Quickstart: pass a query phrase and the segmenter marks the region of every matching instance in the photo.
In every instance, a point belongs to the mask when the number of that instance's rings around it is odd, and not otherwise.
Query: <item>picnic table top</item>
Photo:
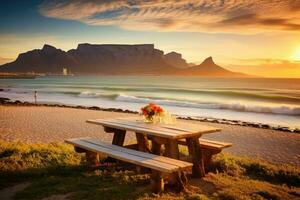
[[[192,137],[201,137],[201,135],[216,132],[221,131],[221,129],[210,126],[179,121],[173,124],[165,124],[157,123],[153,124],[149,123],[146,123],[142,120],[136,117],[124,118],[102,119],[91,119],[86,121],[89,123],[94,123],[92,124],[102,125],[102,126],[116,129],[125,130],[141,133],[153,136],[156,136],[169,139],[178,139]]]

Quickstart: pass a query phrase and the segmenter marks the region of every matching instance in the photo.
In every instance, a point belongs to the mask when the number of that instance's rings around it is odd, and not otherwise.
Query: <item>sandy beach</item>
[[[78,137],[84,137],[88,136],[101,139],[103,141],[111,142],[112,135],[104,132],[101,126],[89,124],[85,122],[88,119],[137,116],[134,114],[82,109],[66,108],[39,106],[0,106],[0,139],[8,141],[13,141],[18,140],[32,143],[57,141],[62,142],[67,138]],[[204,124],[222,128],[222,132],[214,133],[203,136],[203,138],[216,140],[233,143],[233,147],[224,150],[235,155],[259,158],[276,163],[288,163],[300,166],[300,136],[299,134],[259,128],[247,127],[232,125],[194,121],[186,121],[189,123]],[[135,141],[135,137],[133,133],[126,134],[126,142],[131,142]]]

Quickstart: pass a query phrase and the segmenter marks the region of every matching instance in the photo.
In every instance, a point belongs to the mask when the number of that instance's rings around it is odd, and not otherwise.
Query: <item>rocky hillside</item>
[[[175,52],[171,52],[169,53],[164,55],[164,58],[167,63],[177,68],[185,68],[189,67],[189,64],[185,61],[187,60],[183,59],[181,54]]]

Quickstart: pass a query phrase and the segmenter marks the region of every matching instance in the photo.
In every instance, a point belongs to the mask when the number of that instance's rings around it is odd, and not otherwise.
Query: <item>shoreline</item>
[[[233,125],[238,126],[251,127],[263,129],[267,129],[287,132],[299,134],[300,133],[300,129],[296,128],[292,128],[283,126],[273,126],[268,124],[260,123],[248,122],[237,120],[232,120],[213,118],[199,117],[177,116],[178,119],[197,121],[203,122],[207,122],[221,124]],[[77,109],[96,110],[114,112],[132,114],[138,114],[140,113],[135,111],[129,110],[125,110],[117,108],[103,108],[96,106],[87,106],[75,105],[71,105],[56,103],[36,103],[38,104],[27,102],[28,101],[23,102],[18,100],[14,101],[12,101],[9,99],[4,97],[0,97],[0,105],[13,106],[40,106],[53,107],[72,108]]]

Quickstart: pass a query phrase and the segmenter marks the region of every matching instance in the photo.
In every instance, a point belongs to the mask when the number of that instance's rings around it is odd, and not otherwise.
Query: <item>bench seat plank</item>
[[[200,144],[203,148],[212,149],[218,149],[222,150],[224,148],[231,147],[232,145],[232,143],[227,143],[216,141],[203,139],[199,139]],[[179,141],[178,139],[178,144],[182,145],[186,145],[186,141],[184,139],[180,139]]]
[[[120,147],[116,145],[112,145],[89,138],[76,138],[74,139],[70,139],[66,140],[66,142],[80,148],[88,150],[97,153],[102,153],[107,155],[110,157],[123,161],[138,165],[156,170],[163,172],[170,173],[190,168],[192,167],[192,164],[187,162],[177,160],[156,155],[124,148],[125,147]]]
[[[185,168],[189,166],[189,165],[187,166],[187,162],[170,158],[169,157],[161,156],[156,156],[158,155],[143,152],[134,150],[132,149],[127,149],[126,147],[126,153],[142,157],[149,159],[152,159],[161,162],[174,165],[179,167],[180,168],[184,169]],[[102,145],[103,143],[103,142],[90,138],[88,138],[84,140],[98,145]],[[124,149],[125,148],[114,145],[109,145],[110,148],[120,151],[124,151]]]

